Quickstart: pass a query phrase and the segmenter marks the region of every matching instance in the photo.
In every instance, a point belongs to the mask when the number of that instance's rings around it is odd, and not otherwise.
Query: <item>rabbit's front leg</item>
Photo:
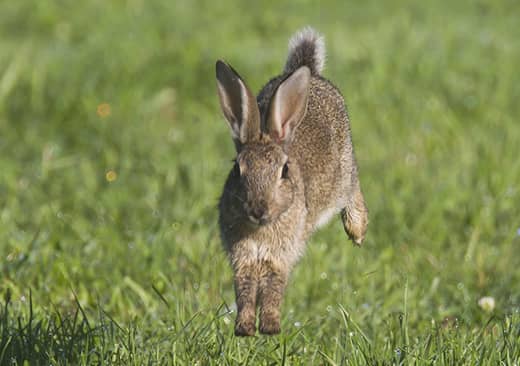
[[[260,320],[259,329],[262,334],[269,334],[271,335],[280,333],[280,309],[283,298],[288,276],[288,270],[281,264],[276,264],[272,262],[264,262],[260,273],[258,293],[259,309],[259,314]]]
[[[240,336],[254,336],[256,331],[256,308],[257,286],[257,281],[255,277],[255,269],[251,266],[244,266],[237,269],[234,276],[237,311],[237,315],[235,323],[235,335]]]

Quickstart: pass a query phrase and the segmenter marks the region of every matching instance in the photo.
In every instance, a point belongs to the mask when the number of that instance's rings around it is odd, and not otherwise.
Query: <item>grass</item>
[[[520,353],[520,161],[518,157],[520,101],[520,29],[517,25],[520,8],[516,2],[451,1],[423,2],[403,1],[348,3],[343,1],[301,2],[298,6],[274,1],[259,3],[189,1],[3,2],[0,6],[0,268],[0,365],[96,364],[149,365],[157,364],[490,365],[519,365]],[[232,275],[219,242],[215,207],[234,152],[229,133],[217,105],[213,64],[218,57],[228,60],[255,90],[284,66],[287,39],[297,28],[310,23],[326,35],[328,58],[325,75],[344,91],[351,116],[353,136],[371,220],[366,245],[358,250],[346,240],[339,218],[316,234],[309,244],[307,253],[292,275],[283,310],[282,336],[235,339]],[[477,304],[484,295],[494,297],[497,307],[487,312]]]

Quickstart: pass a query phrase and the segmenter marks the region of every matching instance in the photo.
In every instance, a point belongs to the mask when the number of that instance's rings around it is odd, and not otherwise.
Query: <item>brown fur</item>
[[[271,80],[258,95],[256,101],[244,82],[233,69],[221,61],[217,62],[217,77],[220,102],[231,129],[237,151],[236,163],[229,175],[219,205],[219,221],[223,243],[234,269],[237,312],[234,334],[242,336],[254,335],[256,331],[256,311],[259,307],[259,331],[264,334],[276,334],[280,332],[280,309],[286,284],[291,270],[303,253],[306,241],[316,228],[326,223],[334,213],[340,213],[346,233],[356,244],[361,244],[365,236],[368,220],[367,210],[360,187],[350,132],[349,122],[342,95],[330,82],[315,73],[324,65],[313,48],[313,40],[322,39],[308,29],[299,42],[294,44],[286,64],[291,66],[290,71]]]

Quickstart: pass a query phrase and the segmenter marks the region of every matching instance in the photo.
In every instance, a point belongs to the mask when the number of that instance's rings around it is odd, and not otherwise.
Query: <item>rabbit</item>
[[[324,38],[312,28],[306,27],[298,32],[290,39],[288,57],[282,74],[271,79],[262,89],[256,98],[239,75],[231,66],[220,60],[216,62],[217,90],[221,108],[230,128],[237,155],[224,187],[219,203],[219,224],[222,242],[233,268],[237,310],[234,333],[238,336],[253,336],[256,332],[257,306],[259,319],[259,333],[272,335],[280,333],[281,303],[291,270],[303,253],[306,241],[317,228],[327,223],[333,215],[339,213],[348,237],[360,246],[364,239],[368,222],[368,212],[360,186],[346,107],[341,93],[331,82],[321,76],[325,61]]]

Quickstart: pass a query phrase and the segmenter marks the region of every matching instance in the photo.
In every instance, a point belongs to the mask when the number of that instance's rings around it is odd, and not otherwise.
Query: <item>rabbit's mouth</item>
[[[265,203],[259,204],[246,204],[244,208],[245,208],[245,212],[249,222],[255,226],[259,226],[267,224],[271,221],[271,217]]]
[[[252,224],[255,226],[260,226],[268,224],[271,221],[266,217],[262,217],[258,218],[252,215],[248,215],[248,218],[251,224]]]

